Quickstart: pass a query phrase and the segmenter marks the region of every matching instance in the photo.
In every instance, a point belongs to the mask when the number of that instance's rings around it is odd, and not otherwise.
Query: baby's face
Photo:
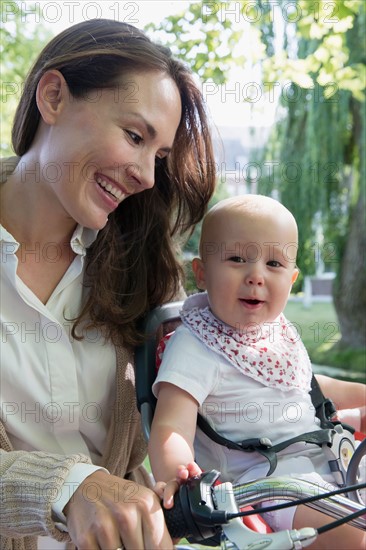
[[[275,320],[284,308],[292,285],[296,279],[298,272],[295,266],[297,249],[297,225],[285,216],[279,216],[274,212],[255,213],[255,215],[245,215],[237,209],[229,212],[222,212],[212,218],[205,229],[201,251],[202,260],[198,262],[195,269],[198,286],[207,290],[211,308],[216,317],[238,330],[242,331],[253,324],[261,324]]]

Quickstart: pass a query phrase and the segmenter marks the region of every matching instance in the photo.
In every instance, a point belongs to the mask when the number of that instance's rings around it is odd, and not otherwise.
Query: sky
[[[30,9],[35,3],[40,10],[43,24],[55,35],[71,25],[85,20],[100,17],[115,19],[127,22],[141,29],[150,22],[159,23],[164,17],[181,12],[187,9],[190,3],[199,0],[136,0],[132,1],[114,0],[102,0],[96,1],[82,0],[34,1],[21,1],[22,8],[29,12],[26,20],[27,24],[37,23],[36,16]],[[204,82],[200,83],[203,94],[213,121],[216,126],[236,127],[241,126],[270,126],[273,122],[275,101],[266,95],[257,78],[247,69],[236,70],[231,76],[229,81],[221,87],[212,83]],[[246,21],[238,21],[239,11],[226,15],[244,25]],[[249,103],[243,102],[243,98],[251,96],[256,98]],[[7,3],[10,7],[10,1],[2,0],[6,16]],[[247,51],[250,46],[250,40],[242,45]],[[214,3],[206,2],[206,10]],[[232,2],[234,8],[239,6],[239,2]],[[154,39],[153,33],[149,36]]]

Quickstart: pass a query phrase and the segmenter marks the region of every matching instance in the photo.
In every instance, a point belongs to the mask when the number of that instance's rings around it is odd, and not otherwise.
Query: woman
[[[1,469],[3,494],[0,526],[5,548],[63,548],[68,540],[81,549],[156,548],[172,547],[157,497],[146,487],[148,480],[140,465],[146,453],[136,410],[134,388],[133,347],[141,340],[137,322],[148,310],[179,295],[182,273],[177,257],[177,237],[188,234],[203,215],[214,189],[215,177],[211,140],[202,98],[186,66],[171,57],[169,50],[151,42],[140,30],[124,23],[101,19],[84,22],[65,30],[45,47],[28,76],[13,124],[13,145],[16,157],[4,160],[1,167],[2,324],[3,328],[2,381]]]

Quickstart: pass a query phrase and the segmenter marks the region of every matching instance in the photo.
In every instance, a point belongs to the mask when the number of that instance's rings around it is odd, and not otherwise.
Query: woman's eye
[[[229,261],[231,261],[235,263],[245,263],[245,261],[242,257],[238,256],[231,256],[233,257],[229,257]]]
[[[138,145],[142,141],[142,137],[137,134],[134,132],[129,130],[125,130],[128,135],[134,143]]]
[[[271,260],[273,261],[268,261],[267,264],[268,265],[272,267],[281,267],[281,263],[275,260]]]

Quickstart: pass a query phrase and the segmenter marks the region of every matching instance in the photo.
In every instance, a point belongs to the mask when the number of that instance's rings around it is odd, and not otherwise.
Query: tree
[[[365,49],[359,46],[364,44],[365,28],[365,2],[332,2],[332,12],[322,19],[309,2],[299,2],[303,16],[297,23],[298,34],[296,40],[298,61],[306,68],[306,73],[297,78],[297,82],[302,82],[302,87],[292,79],[286,106],[286,117],[275,130],[274,136],[280,136],[279,159],[282,166],[296,168],[295,180],[290,177],[282,179],[279,186],[282,199],[294,213],[299,221],[302,240],[302,267],[311,273],[314,264],[321,259],[335,268],[337,275],[334,287],[334,301],[342,336],[340,347],[366,347],[366,335],[364,314],[366,303],[365,230],[365,107],[364,98],[365,70]],[[314,217],[320,218],[324,231],[324,243],[314,241]],[[294,47],[293,40],[287,40],[287,51]]]
[[[0,97],[1,111],[1,137],[0,142],[1,156],[8,156],[14,154],[10,145],[10,139],[12,120],[24,83],[26,75],[34,58],[51,36],[42,23],[35,25],[26,25],[27,15],[23,8],[24,2],[11,2],[1,3],[0,50],[1,56],[0,67],[2,84]],[[39,2],[32,6],[28,6],[26,10],[36,16],[39,6]]]
[[[280,168],[260,180],[260,191],[269,194],[275,190],[280,193],[282,202],[292,210],[298,220],[301,238],[299,261],[303,274],[313,274],[316,262],[321,258],[331,264],[337,274],[334,292],[334,301],[342,334],[341,345],[366,348],[364,313],[366,306],[365,225],[365,105],[364,101],[365,73],[365,4],[363,0],[322,0],[315,2],[308,0],[286,1],[242,0],[238,2],[201,2],[193,4],[185,13],[165,19],[157,29],[174,37],[174,53],[183,57],[204,81],[225,82],[232,65],[252,62],[260,66],[263,87],[270,91],[280,87],[281,93],[277,123],[260,161]],[[236,55],[231,59],[230,54],[237,42],[248,36],[247,44],[251,46],[252,58]],[[320,221],[324,232],[324,243],[317,242],[316,220]],[[197,27],[202,32],[198,40],[192,39],[192,31]],[[280,36],[283,44],[278,46]]]

